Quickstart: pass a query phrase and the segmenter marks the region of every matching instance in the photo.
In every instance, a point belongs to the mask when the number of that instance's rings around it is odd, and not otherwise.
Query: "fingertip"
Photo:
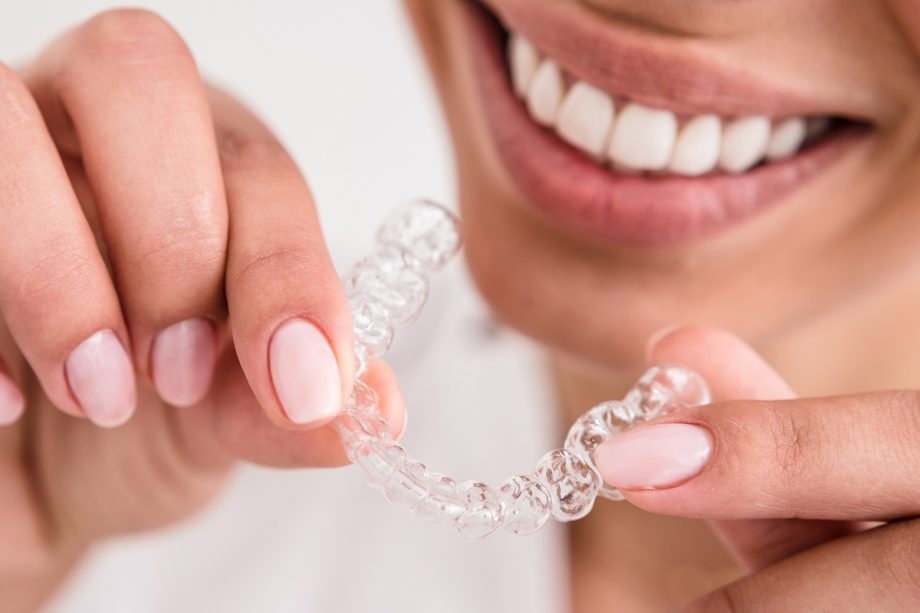
[[[388,421],[391,425],[391,433],[395,441],[401,440],[407,428],[408,418],[408,413],[404,410],[399,413],[399,419],[395,421]]]
[[[646,363],[651,364],[655,363],[654,355],[657,347],[662,341],[676,332],[686,327],[686,325],[681,323],[673,323],[660,328],[650,335],[646,343],[645,352]]]
[[[709,383],[715,400],[749,399],[754,400],[779,400],[796,398],[795,393],[775,369],[746,342],[736,335],[722,329],[696,325],[678,325],[665,328],[652,336],[648,344],[647,359],[649,363],[679,363],[693,368]]]
[[[393,370],[387,363],[380,360],[371,362],[362,379],[377,393],[380,413],[389,426],[391,434],[395,440],[399,440],[405,432],[408,418],[403,396],[397,379]]]
[[[697,354],[697,348],[703,345],[710,346],[715,344],[724,346],[733,345],[740,345],[747,347],[746,343],[733,334],[723,329],[695,324],[676,323],[661,328],[650,336],[646,349],[646,356],[649,363],[658,363],[671,359],[677,354]]]

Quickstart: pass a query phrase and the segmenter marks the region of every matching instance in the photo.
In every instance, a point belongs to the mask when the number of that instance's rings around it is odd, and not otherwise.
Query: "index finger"
[[[780,401],[744,401],[726,402],[677,412],[634,429],[604,444],[597,452],[599,468],[607,481],[620,488],[631,502],[658,513],[713,519],[795,518],[849,520],[872,520],[912,515],[920,511],[918,418],[920,414],[920,395],[916,392],[888,392],[838,397]],[[655,472],[630,469],[643,464],[659,467]]]
[[[239,360],[254,393],[270,420],[282,427],[316,427],[335,417],[352,386],[354,367],[352,324],[345,291],[328,254],[309,189],[293,160],[269,130],[241,105],[221,93],[213,93],[212,98],[230,219],[226,288],[231,329]]]
[[[741,399],[760,400],[792,399],[796,396],[783,378],[756,352],[741,339],[726,331],[698,326],[682,326],[662,335],[656,335],[647,352],[647,363],[673,363],[688,364],[706,380],[716,401],[724,401]],[[816,545],[864,529],[858,522],[793,519],[752,519],[718,520],[712,522],[713,528],[743,566],[754,571]]]
[[[913,429],[903,425],[916,419],[917,394],[909,391],[856,396],[767,402],[733,400],[671,414],[613,439],[598,450],[599,467],[608,481],[622,488],[633,503],[656,512],[718,519],[755,518],[870,519],[913,513],[920,505],[916,496],[904,492],[915,484],[916,455]],[[724,398],[752,393],[750,397],[790,398],[793,394],[777,376],[751,378],[750,358],[736,354],[725,360],[724,348],[698,342],[699,354],[689,356],[692,363],[712,372],[714,366],[729,370],[725,378],[715,377],[716,392]]]

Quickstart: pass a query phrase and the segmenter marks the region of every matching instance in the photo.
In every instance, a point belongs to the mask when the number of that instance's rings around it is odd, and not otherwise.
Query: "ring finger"
[[[0,245],[0,311],[15,341],[53,403],[69,414],[87,416],[97,424],[114,427],[129,418],[135,403],[135,383],[132,365],[125,349],[128,339],[115,289],[39,111],[24,84],[12,70],[0,64],[0,184],[3,196],[0,205],[0,228],[5,229]]]

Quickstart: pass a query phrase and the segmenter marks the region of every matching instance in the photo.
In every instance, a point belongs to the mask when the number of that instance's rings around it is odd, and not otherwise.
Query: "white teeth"
[[[522,98],[526,96],[531,81],[540,63],[540,55],[536,48],[526,39],[514,33],[510,38],[508,51],[509,57],[509,65],[514,89],[518,96]]]
[[[618,115],[614,125],[608,153],[613,161],[628,167],[639,170],[661,170],[667,167],[676,138],[677,124],[674,114],[669,111],[652,109],[636,103],[629,103]]]
[[[719,164],[720,168],[730,173],[742,173],[757,164],[764,157],[770,136],[770,122],[766,117],[758,116],[752,116],[735,120],[726,127],[723,133]]]
[[[790,157],[798,151],[805,139],[807,131],[805,120],[800,118],[790,118],[776,125],[773,129],[766,151],[766,157],[772,161],[784,159]]]
[[[564,86],[561,72],[555,62],[546,60],[539,66],[528,87],[527,99],[528,107],[532,116],[538,123],[548,126],[554,123],[564,92]]]
[[[716,169],[735,174],[744,172],[764,160],[777,161],[794,156],[804,144],[817,138],[829,129],[830,123],[826,117],[790,117],[779,122],[771,128],[771,121],[765,116],[740,117],[726,123],[715,114],[706,114],[690,118],[679,127],[675,113],[630,102],[616,112],[622,103],[598,88],[565,74],[553,60],[546,58],[527,38],[511,33],[507,51],[510,76],[515,94],[523,99],[533,120],[540,125],[554,128],[560,139],[619,172],[663,171],[686,176],[700,176]]]
[[[714,169],[719,159],[721,147],[721,121],[717,115],[703,115],[695,118],[686,123],[681,130],[675,146],[669,166],[669,171],[688,176],[695,176],[707,173]]]
[[[602,156],[614,117],[614,104],[607,94],[584,82],[578,82],[570,90],[563,101],[556,119],[556,130],[560,137],[570,144],[594,156]]]

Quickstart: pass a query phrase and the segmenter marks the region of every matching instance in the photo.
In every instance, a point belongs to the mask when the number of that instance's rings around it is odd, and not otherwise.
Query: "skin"
[[[920,149],[920,19],[910,1],[830,2],[697,3],[693,12],[663,1],[590,0],[599,13],[658,30],[688,33],[742,63],[779,78],[808,79],[827,93],[858,91],[874,132],[863,148],[764,217],[703,242],[660,250],[614,249],[561,232],[526,209],[493,150],[475,95],[458,0],[407,0],[407,8],[429,61],[454,138],[470,268],[482,293],[503,320],[545,344],[554,357],[564,411],[574,417],[594,400],[619,396],[647,361],[677,361],[695,367],[711,382],[719,404],[662,418],[701,425],[712,435],[716,450],[700,474],[670,489],[626,491],[632,504],[657,513],[709,520],[748,575],[723,588],[739,572],[698,521],[657,519],[624,506],[604,505],[572,531],[574,606],[578,611],[608,610],[612,602],[659,610],[702,596],[690,610],[904,609],[916,600],[917,487],[916,392],[871,392],[890,388],[918,389],[920,275],[916,275]],[[208,502],[236,461],[304,468],[345,462],[330,426],[296,427],[285,418],[268,376],[267,341],[279,324],[295,314],[318,324],[334,348],[347,391],[353,360],[346,304],[320,235],[308,186],[268,129],[233,99],[204,85],[184,44],[167,22],[142,10],[107,12],[67,33],[21,73],[0,68],[1,130],[0,176],[9,203],[0,210],[0,228],[17,228],[0,242],[3,369],[23,393],[23,416],[0,432],[0,587],[11,610],[33,610],[91,544],[118,534],[153,529],[188,515]],[[62,374],[68,352],[100,328],[113,330],[132,358],[138,382],[138,410],[128,425],[107,432],[84,420]],[[157,398],[148,359],[156,332],[192,316],[213,321],[218,356],[210,389],[191,409],[175,409]],[[681,550],[654,534],[685,534],[682,564],[707,570],[656,588],[671,559],[645,566],[639,582],[623,580],[624,551],[640,551],[635,534],[653,551]],[[385,366],[376,365],[369,376],[397,430],[404,412],[394,379]],[[675,321],[707,324],[671,332],[645,347],[652,332]],[[163,82],[170,98],[150,101],[142,84]],[[856,520],[904,520],[867,531]],[[858,448],[862,462],[839,462]],[[182,159],[171,161],[179,133]]]
[[[918,222],[916,164],[920,135],[920,108],[913,104],[920,92],[915,50],[889,5],[854,2],[844,11],[837,2],[810,3],[807,8],[791,2],[741,3],[728,10],[719,2],[697,2],[700,11],[682,27],[693,29],[717,51],[784,81],[806,80],[836,96],[846,95],[840,84],[860,92],[865,112],[878,127],[864,148],[760,218],[708,240],[662,249],[628,249],[602,245],[562,232],[533,213],[507,175],[493,147],[475,92],[468,38],[462,24],[463,0],[455,0],[431,6],[411,1],[455,142],[465,223],[501,234],[501,242],[472,233],[465,254],[481,291],[505,320],[548,346],[556,354],[580,363],[575,368],[596,367],[607,378],[612,368],[633,375],[642,364],[644,342],[657,329],[676,322],[705,323],[727,328],[754,344],[775,363],[808,344],[817,329],[833,318],[840,319],[841,347],[866,334],[864,324],[851,333],[848,324],[863,321],[873,299],[901,305],[905,294],[917,291],[916,260],[909,231]],[[827,351],[821,371],[860,373],[865,362],[858,353]],[[646,3],[648,24],[682,24],[684,12],[658,1]],[[800,368],[788,375],[796,388],[806,392],[827,390],[825,382]],[[598,0],[592,4],[614,12],[634,3]],[[868,22],[880,29],[878,37],[855,36]],[[521,0],[496,0],[495,7],[519,5]],[[764,29],[759,20],[778,22],[774,30]],[[558,324],[578,318],[578,327]],[[787,22],[799,24],[786,33]],[[879,384],[856,380],[853,385]],[[904,383],[894,374],[890,383]]]
[[[874,131],[860,149],[762,216],[712,239],[666,249],[642,250],[604,246],[563,232],[536,215],[504,171],[480,109],[459,0],[435,3],[410,0],[408,5],[434,75],[455,143],[470,268],[483,295],[506,322],[544,343],[554,355],[564,411],[571,420],[598,401],[620,397],[646,362],[671,361],[695,366],[712,384],[717,400],[791,398],[793,389],[803,396],[826,396],[895,388],[915,390],[920,386],[917,364],[920,333],[912,323],[920,303],[919,253],[911,231],[920,220],[918,170],[920,163],[920,80],[917,66],[920,25],[913,3],[822,2],[694,3],[694,11],[665,2],[585,1],[603,18],[628,21],[640,28],[691,36],[701,46],[777,80],[804,81],[827,99],[857,98]],[[716,454],[700,475],[669,491],[626,491],[633,504],[660,514],[710,519],[738,566],[698,524],[675,520],[653,521],[629,508],[603,505],[571,528],[574,610],[605,611],[615,602],[629,610],[669,610],[708,592],[691,610],[862,610],[879,606],[881,590],[890,609],[908,608],[917,599],[917,579],[893,563],[867,573],[854,559],[910,556],[920,529],[910,520],[842,539],[866,526],[856,521],[917,515],[916,479],[903,472],[878,488],[878,474],[899,462],[916,469],[916,453],[894,458],[887,450],[917,447],[912,425],[917,409],[917,392],[877,393],[779,404],[729,403],[667,420],[702,424],[732,453]],[[874,468],[819,489],[805,487],[835,470],[854,446],[867,450],[864,462]],[[687,328],[645,350],[647,340],[656,330],[677,322],[694,322],[731,330],[736,336],[708,328]],[[488,4],[497,11],[520,4],[519,0],[496,0]],[[814,478],[789,477],[799,462]],[[713,589],[745,573],[756,573],[723,589]],[[778,375],[750,346],[776,367]]]
[[[0,527],[0,583],[5,611],[33,610],[89,546],[109,536],[160,527],[186,516],[208,503],[238,460],[283,467],[335,466],[346,463],[336,432],[325,422],[300,427],[288,421],[273,390],[268,367],[268,340],[280,323],[296,315],[316,323],[333,345],[347,391],[353,366],[351,324],[343,290],[323,244],[309,189],[290,157],[263,124],[228,95],[205,87],[185,44],[168,23],[148,11],[124,10],[103,13],[62,36],[20,74],[0,66],[0,141],[17,144],[0,151],[0,180],[5,196],[0,225],[14,229],[1,250],[2,371],[21,389],[23,414],[17,423],[0,430],[0,486],[4,515]],[[133,419],[116,430],[105,430],[88,422],[65,380],[63,363],[76,345],[99,329],[112,329],[134,359],[138,401]],[[155,392],[149,358],[157,331],[191,317],[206,317],[214,323],[216,352],[211,385],[186,409],[166,405]],[[374,363],[367,374],[396,435],[402,430],[404,411],[394,377],[383,363]],[[144,84],[154,81],[169,95],[158,100]]]

